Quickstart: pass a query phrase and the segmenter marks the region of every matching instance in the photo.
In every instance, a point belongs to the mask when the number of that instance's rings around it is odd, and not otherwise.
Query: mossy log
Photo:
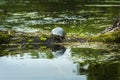
[[[116,30],[116,31],[104,33],[105,34],[100,34],[96,36],[94,36],[89,40],[92,41],[105,42],[114,43],[112,42],[119,43],[120,43],[120,37],[119,33],[120,35],[120,30]]]
[[[120,43],[120,17],[118,17],[111,27],[107,28],[103,31],[97,35],[92,37],[90,40],[91,41],[96,41],[107,42],[111,43],[110,42]]]

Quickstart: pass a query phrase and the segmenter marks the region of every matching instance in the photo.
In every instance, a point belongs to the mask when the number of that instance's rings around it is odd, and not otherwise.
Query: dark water
[[[114,20],[119,16],[120,12],[120,1],[118,0],[114,0],[110,1],[106,0],[99,1],[93,0],[92,1],[86,0],[87,1],[81,0],[33,0],[35,1],[31,0],[0,0],[0,20],[1,18],[0,25],[0,30],[14,30],[30,32],[47,30],[49,31],[54,27],[60,26],[64,28],[65,29],[67,33],[77,32],[78,33],[83,33],[87,34],[87,33],[91,34],[95,34],[103,30],[113,24]]]
[[[53,47],[47,48],[45,46],[38,49],[23,49],[25,50],[17,49],[12,50],[14,49],[7,47],[9,48],[2,51],[4,52],[0,51],[1,55],[2,54],[0,58],[0,79],[3,80],[46,80],[119,80],[120,78],[120,56],[119,54],[120,50],[116,51],[114,48],[111,52],[107,49],[103,48],[104,46],[97,48],[96,47],[98,46],[93,47],[93,45],[90,46],[92,47],[84,47],[72,48],[68,46],[65,47],[60,45],[54,45]],[[84,43],[83,46],[85,45]]]

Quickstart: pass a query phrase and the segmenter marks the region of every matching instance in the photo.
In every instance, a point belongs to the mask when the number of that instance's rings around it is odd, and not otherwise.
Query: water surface
[[[120,1],[116,0],[110,1],[106,0],[102,1],[92,1],[86,0],[88,1],[80,0],[39,0],[33,0],[35,1],[29,0],[22,1],[20,0],[16,1],[6,0],[1,0],[0,9],[0,20],[1,18],[0,25],[0,30],[14,30],[21,31],[32,32],[44,30],[48,30],[49,31],[55,27],[59,26],[63,27],[66,31],[68,33],[76,32],[81,33],[88,34],[95,34],[103,30],[113,24],[114,20],[119,16],[120,12],[119,7],[120,9]]]
[[[72,48],[68,46],[67,47],[61,46],[61,48],[57,45],[59,48],[56,47],[56,45],[50,49],[49,48],[43,49],[36,49],[24,50],[20,50],[18,49],[6,52],[4,51],[3,53],[1,50],[1,54],[3,54],[0,58],[0,79],[5,80],[19,80],[23,79],[28,80],[57,80],[94,80],[108,80],[106,79],[115,80],[119,80],[120,78],[120,64],[119,59],[120,61],[120,56],[119,54],[120,50],[118,49],[117,51],[112,48],[110,48],[114,50],[109,51],[104,45],[104,48],[95,46],[93,48],[93,45],[88,47],[83,46],[74,48]]]
[[[60,80],[79,80],[80,78],[84,80],[86,80],[86,79],[85,75],[78,75],[78,73],[79,73],[77,69],[79,68],[78,64],[77,63],[73,63],[73,61],[71,59],[71,54],[70,49],[66,49],[65,53],[63,53],[63,55],[58,56],[51,59],[43,58],[32,59],[30,54],[28,53],[23,53],[25,54],[21,57],[20,58],[20,54],[15,55],[13,56],[9,56],[11,55],[5,56],[0,58],[0,66],[1,64],[0,71],[0,78],[3,80],[19,80],[23,79],[28,80],[57,80],[55,79]],[[57,55],[61,54],[59,53],[60,52],[56,53],[56,55]],[[55,54],[55,52],[53,53]],[[42,53],[41,54],[42,56]]]

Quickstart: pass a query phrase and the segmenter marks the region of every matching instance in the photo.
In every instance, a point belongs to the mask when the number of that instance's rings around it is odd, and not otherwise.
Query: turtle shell
[[[64,28],[58,27],[55,28],[50,32],[54,35],[61,36],[61,37],[65,35],[65,33],[63,29]]]

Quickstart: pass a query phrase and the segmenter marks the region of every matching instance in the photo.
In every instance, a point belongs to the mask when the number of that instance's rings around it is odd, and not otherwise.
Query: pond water
[[[97,48],[98,46],[92,44],[88,47],[83,46],[86,44],[81,44],[81,46],[77,47],[78,48],[67,46],[66,47],[59,45],[55,45],[51,47],[48,48],[42,47],[39,49],[28,49],[24,50],[20,49],[13,49],[15,50],[9,48],[4,50],[0,52],[1,53],[0,62],[0,79],[5,80],[48,80],[119,80],[120,78],[120,64],[119,59],[120,61],[120,56],[118,53],[120,52],[119,48],[117,51],[112,48],[114,50],[109,50],[110,48],[107,48],[104,46]],[[118,46],[112,46],[118,48],[120,47]]]
[[[61,55],[62,54],[58,52],[57,54],[56,52],[56,55],[60,55],[61,56],[56,56],[58,57],[52,59],[42,58],[32,59],[31,58],[32,56],[28,53],[23,53],[25,54],[21,57],[20,58],[20,54],[12,56],[7,56],[0,58],[0,66],[1,64],[0,71],[0,78],[3,80],[34,80],[32,79],[37,80],[80,80],[78,79],[86,80],[86,79],[85,75],[79,75],[77,63],[73,63],[73,62],[70,57],[71,57],[71,54],[70,49],[66,49],[65,53],[61,53],[64,54],[65,55]],[[41,55],[43,54],[43,58],[44,57],[44,53],[37,52]]]
[[[120,80],[120,46],[115,44],[109,45],[104,44],[100,45],[93,43],[95,44],[88,44],[84,43],[82,44],[79,43],[75,44],[71,44],[66,46],[56,45],[51,47],[38,45],[39,46],[34,46],[28,45],[25,47],[17,46],[19,47],[6,45],[8,47],[2,47],[0,44],[0,80]],[[113,24],[113,23],[116,18],[120,13],[120,1],[118,0],[83,0],[0,0],[0,30],[11,30],[29,32],[35,32],[40,31],[38,32],[50,31],[55,27],[59,26],[64,28],[64,30],[68,33],[85,34],[87,35],[92,34],[96,34]]]
[[[114,20],[119,16],[120,12],[120,1],[118,0],[114,0],[110,1],[108,0],[104,0],[100,1],[96,0],[88,1],[90,0],[83,1],[85,0],[38,0],[40,1],[36,0],[32,1],[33,0],[17,0],[19,1],[13,0],[0,0],[1,1],[0,4],[0,30],[14,30],[30,32],[41,31],[47,30],[49,31],[55,27],[59,26],[63,27],[66,31],[68,33],[76,32],[78,33],[91,34],[95,34],[103,30],[113,24]]]

